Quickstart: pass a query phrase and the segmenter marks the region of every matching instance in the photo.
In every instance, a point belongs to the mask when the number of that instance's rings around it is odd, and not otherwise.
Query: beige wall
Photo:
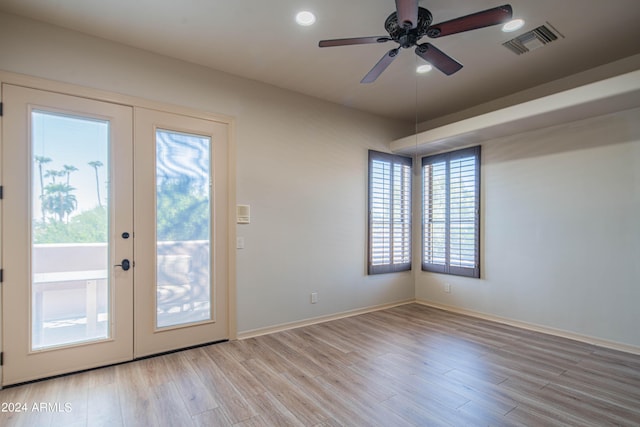
[[[416,297],[434,303],[487,314],[640,348],[640,311],[637,306],[640,299],[640,204],[640,108],[486,142],[482,149],[482,280],[471,279],[417,272]],[[451,294],[444,293],[444,283],[451,283]]]
[[[483,145],[482,256],[483,279],[473,280],[420,272],[373,276],[366,276],[366,149],[388,150],[388,142],[411,133],[414,127],[376,117],[244,79],[54,27],[0,14],[0,69],[73,83],[232,116],[236,119],[237,203],[252,205],[252,224],[237,226],[237,235],[245,238],[246,247],[237,253],[238,329],[242,332],[417,297],[428,301],[639,347],[640,311],[636,308],[640,297],[640,225],[640,111],[635,110],[495,140]],[[320,303],[309,305],[310,291],[318,291]],[[452,283],[452,292],[446,295],[442,289],[445,282]]]
[[[237,203],[251,205],[252,223],[237,227],[238,236],[245,237],[245,248],[237,252],[238,328],[240,332],[414,298],[414,283],[410,273],[372,277],[366,276],[366,193],[367,149],[388,150],[388,142],[408,133],[411,127],[259,83],[37,22],[0,14],[0,69],[126,94],[231,116],[236,119],[237,171]],[[311,291],[319,292],[319,304],[310,304]]]

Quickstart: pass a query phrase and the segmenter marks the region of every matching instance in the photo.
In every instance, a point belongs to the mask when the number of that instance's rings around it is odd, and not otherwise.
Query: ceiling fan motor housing
[[[432,15],[429,10],[419,7],[418,12],[418,22],[415,28],[406,28],[399,24],[397,12],[393,12],[385,21],[385,28],[392,40],[396,41],[403,48],[408,48],[416,45],[419,40],[426,34],[428,29],[432,22]]]

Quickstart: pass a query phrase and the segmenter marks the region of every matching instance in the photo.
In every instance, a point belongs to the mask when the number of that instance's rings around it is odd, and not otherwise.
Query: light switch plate
[[[236,209],[237,223],[238,224],[249,224],[250,222],[250,205],[237,205]]]

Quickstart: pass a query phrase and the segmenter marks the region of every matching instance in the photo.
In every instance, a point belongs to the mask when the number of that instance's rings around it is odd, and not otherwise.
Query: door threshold
[[[144,356],[130,360],[81,370],[56,375],[37,379],[18,383],[0,387],[0,390],[12,388],[46,381],[54,379],[102,369],[109,367],[117,366],[139,361],[171,354],[207,346],[228,342],[230,339],[222,339],[224,340],[213,341],[186,347]]]

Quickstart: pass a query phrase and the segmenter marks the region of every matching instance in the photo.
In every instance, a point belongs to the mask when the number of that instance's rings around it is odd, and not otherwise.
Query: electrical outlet
[[[445,293],[451,293],[451,285],[449,283],[445,283],[444,288]]]
[[[311,295],[311,303],[314,304],[318,303],[318,293],[316,292],[312,292]]]
[[[237,243],[236,248],[239,249],[244,249],[245,247],[245,241],[244,237],[237,236]]]

